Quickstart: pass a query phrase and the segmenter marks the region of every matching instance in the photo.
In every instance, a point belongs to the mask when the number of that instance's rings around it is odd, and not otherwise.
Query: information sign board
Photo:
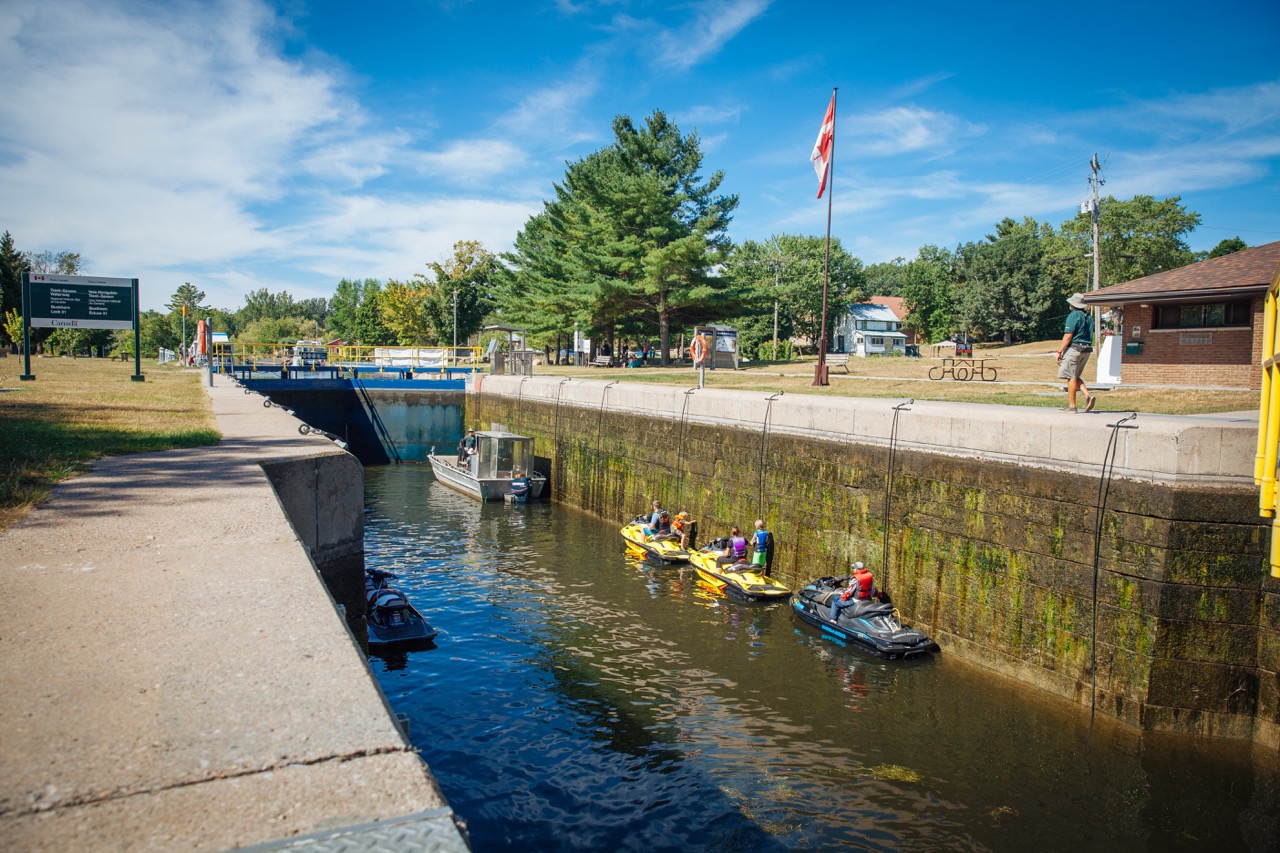
[[[31,273],[29,277],[29,302],[26,308],[31,328],[130,329],[134,327],[133,279],[59,275]]]

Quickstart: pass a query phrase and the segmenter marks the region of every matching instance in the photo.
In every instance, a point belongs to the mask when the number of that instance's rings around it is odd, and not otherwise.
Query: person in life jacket
[[[878,598],[878,591],[875,586],[873,574],[860,562],[856,562],[854,568],[854,572],[852,578],[857,584],[856,594],[859,599],[864,600]]]
[[[765,528],[764,521],[758,519],[755,523],[755,529],[751,542],[753,549],[751,562],[756,566],[766,566],[766,574],[771,568],[773,549],[773,538],[771,533]]]
[[[689,548],[690,540],[696,525],[687,511],[681,511],[674,518],[672,524],[673,532],[680,537],[680,548]]]
[[[721,554],[721,562],[745,562],[748,557],[748,543],[738,526],[734,525],[731,529],[727,547]]]
[[[874,580],[872,574],[860,560],[853,565],[854,573],[849,579],[846,588],[832,599],[830,617],[833,622],[838,622],[840,610],[852,606],[862,601],[872,598],[875,594]]]
[[[670,516],[665,509],[662,508],[658,500],[654,500],[652,504],[652,511],[648,523],[644,527],[644,532],[647,538],[651,539],[661,533],[669,532],[671,528],[671,521]]]

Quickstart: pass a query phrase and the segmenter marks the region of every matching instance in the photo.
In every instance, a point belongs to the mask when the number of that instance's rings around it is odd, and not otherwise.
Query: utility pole
[[[1092,172],[1090,182],[1091,191],[1090,208],[1092,227],[1093,253],[1093,275],[1091,291],[1097,291],[1100,286],[1100,261],[1099,228],[1100,211],[1099,200],[1099,186],[1104,183],[1099,174],[1101,168],[1096,153],[1092,157],[1090,164]],[[1100,332],[1100,309],[1097,305],[1093,307],[1093,314],[1095,333]]]

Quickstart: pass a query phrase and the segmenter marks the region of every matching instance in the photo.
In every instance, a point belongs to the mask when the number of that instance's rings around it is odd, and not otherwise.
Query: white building
[[[893,311],[886,306],[866,303],[852,305],[845,317],[838,322],[835,328],[834,352],[850,354],[860,356],[892,354],[904,355],[907,337],[901,330],[901,322]]]

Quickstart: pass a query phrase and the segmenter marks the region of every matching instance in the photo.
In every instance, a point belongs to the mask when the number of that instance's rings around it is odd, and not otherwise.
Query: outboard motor
[[[511,495],[513,502],[522,503],[526,503],[530,494],[531,484],[528,477],[523,475],[512,479],[511,484]]]

